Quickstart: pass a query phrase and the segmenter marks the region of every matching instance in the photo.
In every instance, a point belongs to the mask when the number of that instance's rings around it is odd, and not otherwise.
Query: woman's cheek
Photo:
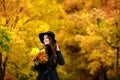
[[[44,45],[45,44],[49,44],[49,41],[45,41]]]

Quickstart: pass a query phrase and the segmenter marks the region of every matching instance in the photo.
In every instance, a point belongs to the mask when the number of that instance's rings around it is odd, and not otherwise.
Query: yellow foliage
[[[46,63],[48,60],[48,56],[45,50],[46,49],[41,49],[39,52],[39,53],[36,58],[37,60],[38,58],[39,63]]]
[[[31,55],[29,56],[33,58],[31,59],[36,59],[40,62],[38,63],[46,63],[48,60],[48,56],[45,50],[45,49],[38,50],[40,49],[38,48],[32,48],[32,49],[29,55]]]
[[[32,48],[32,49],[29,55],[34,59],[36,58],[39,53],[39,48]]]
[[[115,74],[116,74],[114,70],[108,70],[106,74],[109,76],[107,77],[115,76]]]
[[[101,63],[100,65],[99,61],[94,61],[90,63],[88,67],[89,68],[91,68],[90,70],[90,74],[94,75],[101,67]],[[91,67],[95,67],[93,68]]]
[[[101,6],[106,9],[106,8],[102,6],[103,2],[101,1],[109,1],[107,0],[88,0],[62,0],[62,3],[55,2],[60,0],[33,0],[35,1],[29,0],[5,0],[5,3],[1,0],[0,11],[0,25],[2,25],[5,27],[9,27],[10,32],[10,36],[13,38],[11,46],[13,50],[9,55],[9,60],[7,65],[7,71],[10,71],[14,76],[18,75],[19,79],[24,76],[28,76],[27,77],[28,80],[35,80],[28,75],[30,75],[32,70],[30,70],[31,63],[29,63],[31,59],[28,55],[28,54],[34,57],[36,57],[39,51],[38,51],[34,49],[29,53],[32,46],[40,46],[40,41],[38,35],[40,32],[44,32],[49,30],[53,30],[56,34],[56,38],[65,58],[66,65],[65,65],[61,68],[58,69],[59,73],[61,73],[61,76],[63,80],[69,80],[72,78],[75,80],[82,80],[81,77],[85,76],[86,78],[89,74],[86,68],[87,65],[90,71],[90,74],[94,74],[97,72],[99,72],[100,66],[109,67],[114,64],[115,58],[115,51],[111,49],[111,45],[110,47],[106,42],[103,37],[104,36],[108,42],[113,45],[115,41],[117,46],[119,46],[119,38],[116,38],[116,36],[119,37],[119,30],[115,25],[116,21],[115,20],[115,14],[108,18],[106,18],[109,12],[106,15],[107,9],[106,11],[102,10],[100,6]],[[111,75],[115,74],[114,72],[110,71],[109,71],[107,75]],[[111,10],[111,13],[115,13],[117,11],[115,10]],[[73,73],[78,73],[80,74],[75,75],[76,77],[73,76]],[[47,61],[47,57],[45,57],[46,62]],[[82,72],[84,69],[85,73]],[[102,32],[103,36],[100,34]],[[5,5],[3,8],[4,3]],[[109,7],[109,5],[106,6]],[[115,6],[118,7],[120,6]],[[70,64],[72,63],[73,65]],[[109,73],[111,72],[112,74]],[[33,74],[32,77],[34,76]]]

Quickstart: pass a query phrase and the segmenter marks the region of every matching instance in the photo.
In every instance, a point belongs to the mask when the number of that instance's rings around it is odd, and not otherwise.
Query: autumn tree
[[[60,32],[62,35],[62,33],[66,35],[64,36],[65,35],[62,36],[60,35],[64,48],[66,55],[69,59],[67,65],[66,73],[67,72],[73,72],[69,74],[70,79],[81,79],[86,80],[90,79],[91,80],[91,76],[92,77],[96,79],[115,79],[115,74],[116,74],[114,70],[116,51],[117,47],[116,49],[112,47],[113,45],[115,46],[119,45],[119,34],[118,36],[119,31],[119,27],[117,27],[118,26],[119,22],[119,18],[117,13],[117,17],[115,17],[116,13],[115,3],[117,2],[117,5],[119,5],[119,1],[112,1],[113,0],[110,1],[106,0],[102,2],[98,0],[96,1],[92,1],[92,0],[88,2],[83,0],[84,4],[80,9],[77,4],[81,4],[83,2],[81,1],[74,0],[68,1],[66,0],[62,2],[65,10],[68,15],[67,15],[66,19],[67,22],[66,29],[63,28]],[[84,75],[79,77],[81,78],[75,77],[79,75],[72,75],[76,73],[77,74]],[[77,66],[74,67],[74,65],[79,65]],[[98,4],[101,3],[100,5],[95,5]],[[86,75],[87,77],[89,79],[86,79]],[[120,10],[117,10],[118,14],[119,13],[118,11]],[[74,68],[71,69],[71,66]],[[117,24],[117,26],[116,26],[116,22]],[[118,43],[117,44],[117,45],[114,44]],[[73,65],[71,65],[72,62]],[[85,72],[84,73],[84,74],[81,73]],[[89,74],[87,73],[90,72]],[[116,21],[117,18],[117,22]],[[117,43],[116,41],[117,39]],[[72,52],[72,56],[71,54]]]
[[[30,51],[32,47],[40,47],[41,45],[38,36],[39,33],[42,32],[46,31],[50,29],[50,27],[56,27],[64,25],[64,19],[63,21],[64,13],[62,10],[62,7],[55,2],[57,1],[52,1],[52,2],[48,0],[49,1],[44,0],[40,1],[38,0],[34,1],[28,0],[2,0],[4,1],[0,1],[0,21],[0,25],[2,25],[4,27],[8,28],[10,35],[10,36],[13,39],[11,44],[12,52],[8,55],[7,69],[6,71],[14,76],[18,79],[27,79],[31,80],[35,79],[36,75],[31,69],[32,63],[29,56],[28,56]],[[24,64],[24,68],[23,66]]]
[[[2,26],[0,26],[0,80],[4,80],[6,70],[6,66],[8,57],[8,54],[10,50],[10,46],[11,38],[9,37],[9,33],[7,29]],[[5,57],[4,59],[2,58]]]

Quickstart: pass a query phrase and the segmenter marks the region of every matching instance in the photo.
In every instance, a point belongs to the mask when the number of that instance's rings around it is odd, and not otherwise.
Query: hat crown
[[[44,33],[40,33],[39,36],[41,42],[44,43],[43,41],[44,37],[43,39],[44,35],[47,35],[53,39],[56,44],[55,35],[52,31],[48,31]]]
[[[48,31],[45,33],[49,35],[47,36],[50,36],[54,38],[55,38],[55,34],[51,31]]]

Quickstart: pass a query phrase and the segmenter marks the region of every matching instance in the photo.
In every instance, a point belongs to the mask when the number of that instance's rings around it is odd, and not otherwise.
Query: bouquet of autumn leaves
[[[48,55],[46,53],[45,49],[33,48],[32,49],[30,53],[30,55],[33,59],[37,59],[39,62],[40,63],[46,63],[48,60]]]

